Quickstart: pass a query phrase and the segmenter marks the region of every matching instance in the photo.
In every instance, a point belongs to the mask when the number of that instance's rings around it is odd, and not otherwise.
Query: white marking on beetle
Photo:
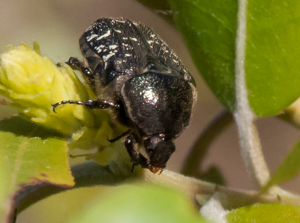
[[[103,56],[103,61],[105,62],[113,56],[116,54],[114,53],[110,53],[110,54]]]
[[[90,41],[98,36],[97,34],[93,34],[87,38],[87,41]]]
[[[114,31],[118,33],[122,33],[122,31],[120,30],[114,29]]]
[[[144,100],[148,103],[154,105],[156,104],[158,100],[158,96],[156,92],[152,90],[154,89],[150,88],[147,88],[149,89],[145,90],[142,92]]]
[[[107,37],[111,35],[111,30],[108,30],[106,33],[98,37],[97,40],[101,40],[103,38]]]
[[[110,44],[109,49],[115,49],[119,46],[117,45],[111,45]]]
[[[132,40],[136,42],[138,40],[136,38],[132,37],[130,37],[130,40]]]

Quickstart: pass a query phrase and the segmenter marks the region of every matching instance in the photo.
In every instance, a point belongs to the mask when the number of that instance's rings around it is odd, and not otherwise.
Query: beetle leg
[[[88,100],[88,102],[76,101],[70,100],[66,100],[53,104],[52,105],[54,113],[57,106],[64,104],[72,104],[83,105],[88,108],[93,109],[99,109],[114,108],[119,109],[120,105],[116,103],[109,101],[99,99],[97,100]]]
[[[142,168],[147,168],[148,166],[147,159],[144,157],[134,149],[134,145],[135,141],[133,136],[132,134],[128,136],[125,142],[125,146],[133,164],[131,172],[133,172],[135,166],[139,165],[140,164]]]
[[[87,67],[81,64],[83,63],[78,60],[78,59],[74,57],[70,57],[68,61],[65,63],[67,64],[73,69],[81,71],[83,74],[90,78],[91,76],[92,78],[93,74],[91,70]]]
[[[129,130],[125,132],[113,139],[109,139],[107,138],[108,141],[112,143],[113,143],[125,136],[126,136],[131,133],[131,129],[129,129]]]

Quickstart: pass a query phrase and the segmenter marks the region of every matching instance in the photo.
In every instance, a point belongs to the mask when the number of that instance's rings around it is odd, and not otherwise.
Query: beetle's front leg
[[[125,146],[133,164],[131,172],[133,172],[135,166],[139,165],[140,164],[142,168],[146,168],[148,167],[148,163],[146,158],[144,157],[134,149],[134,144],[136,143],[133,135],[132,134],[128,136],[125,142]]]
[[[69,65],[72,69],[81,71],[83,74],[89,78],[91,78],[93,75],[92,71],[87,67],[84,66],[81,61],[80,62],[77,58],[73,57],[70,57],[68,61],[65,63]]]
[[[113,102],[99,99],[97,100],[88,100],[88,102],[76,101],[70,100],[66,100],[58,102],[59,103],[52,104],[53,109],[54,113],[57,106],[64,104],[70,104],[83,105],[88,108],[91,109],[100,109],[113,108],[118,109],[120,108],[120,104]]]
[[[130,129],[120,135],[113,139],[106,139],[110,142],[113,143],[124,137],[129,135],[130,134],[132,130]]]

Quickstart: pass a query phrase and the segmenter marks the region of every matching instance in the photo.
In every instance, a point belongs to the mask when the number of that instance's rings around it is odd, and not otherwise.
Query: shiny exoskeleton
[[[89,108],[98,109],[110,108],[117,116],[118,121],[130,129],[117,138],[109,141],[113,142],[126,136],[125,145],[133,163],[133,167],[139,164],[155,173],[163,170],[171,155],[175,150],[174,139],[179,136],[189,124],[192,108],[197,96],[194,80],[176,55],[160,37],[150,28],[140,23],[136,23],[123,18],[113,19],[103,18],[96,21],[87,28],[79,40],[81,52],[84,58],[83,63],[72,56],[67,63],[74,69],[77,69],[84,73],[98,98],[87,102],[67,100],[52,105],[54,110],[58,105],[68,103],[84,105]],[[144,148],[145,152],[140,151]]]

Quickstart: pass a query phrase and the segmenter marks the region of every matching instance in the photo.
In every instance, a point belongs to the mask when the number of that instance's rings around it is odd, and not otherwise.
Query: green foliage
[[[95,111],[85,109],[81,106],[64,105],[58,108],[55,114],[50,105],[63,100],[84,100],[96,98],[83,80],[79,80],[71,68],[65,64],[57,66],[47,58],[42,57],[38,44],[34,43],[33,49],[24,44],[16,48],[10,46],[7,51],[1,55],[0,66],[0,94],[10,100],[10,105],[18,110],[20,116],[0,121],[0,202],[1,208],[0,217],[3,222],[8,222],[15,204],[14,197],[28,186],[36,186],[35,190],[41,184],[55,185],[59,188],[73,186],[74,182],[68,162],[67,148],[79,147],[85,149],[97,147],[99,152],[86,157],[96,160],[101,166],[90,163],[73,168],[73,174],[76,179],[77,187],[96,184],[115,185],[129,179],[129,165],[128,155],[124,158],[125,151],[120,143],[110,144],[106,138],[114,138],[124,132],[126,128],[114,122],[106,111],[101,110]],[[276,115],[298,98],[300,94],[300,79],[298,73],[300,22],[298,14],[300,3],[296,1],[248,1],[246,21],[238,20],[238,0],[215,1],[201,0],[169,0],[160,1],[138,0],[156,11],[167,12],[166,20],[176,23],[184,38],[199,71],[214,94],[227,109],[234,112],[237,108],[237,96],[236,67],[237,61],[236,52],[245,51],[244,69],[245,69],[246,94],[242,100],[249,99],[250,111],[261,117]],[[87,209],[83,209],[71,218],[69,222],[164,222],[206,222],[193,208],[190,201],[178,192],[158,186],[142,184],[108,189],[93,201]],[[230,212],[227,217],[228,222],[297,222],[300,218],[300,207],[277,204],[262,204],[239,208]],[[300,143],[298,143],[278,168],[267,185],[261,191],[266,192],[272,185],[279,184],[295,176],[300,171]],[[188,178],[183,182],[172,178],[174,185],[185,187],[187,193],[199,193],[208,199],[216,192],[221,193],[218,187],[210,188],[210,184]],[[245,23],[247,27],[245,49],[236,49],[238,23]],[[130,176],[155,182],[155,177],[144,176],[139,168]],[[207,179],[211,179],[213,174],[222,180],[215,169],[209,169]],[[292,120],[299,120],[299,114],[290,109],[290,115],[296,116]],[[224,200],[234,193],[226,191]],[[244,195],[249,201],[253,193]],[[203,189],[195,188],[201,182]],[[174,21],[168,16],[173,15]],[[173,14],[168,14],[171,8]]]
[[[13,207],[14,195],[25,189],[23,187],[37,185],[44,183],[56,185],[63,187],[70,187],[74,185],[74,181],[70,169],[67,156],[67,142],[55,138],[45,137],[51,135],[48,131],[44,129],[17,117],[6,120],[0,121],[0,153],[1,173],[0,177],[1,187],[1,192],[0,197],[2,202],[0,206],[10,204],[9,208],[4,208],[3,218],[7,219],[9,214],[13,211]]]
[[[0,208],[1,206],[0,215],[0,219],[6,218],[7,214],[4,210],[4,205],[7,199],[8,193],[9,193],[9,189],[4,183],[0,183]],[[2,180],[7,179],[9,178],[6,166],[4,162],[0,162],[0,177]]]
[[[246,82],[248,93],[248,97],[252,110],[259,116],[269,116],[276,115],[299,97],[300,93],[300,81],[297,67],[299,63],[300,53],[300,49],[298,44],[300,33],[300,20],[298,15],[300,4],[298,1],[277,1],[267,2],[249,1],[247,9],[247,21],[242,21],[247,24],[245,59]],[[216,96],[225,107],[234,110],[235,108],[235,64],[235,48],[237,28],[237,0],[220,1],[196,0],[169,0],[170,6],[174,13],[174,18],[182,34],[185,39],[194,61],[205,81]]]
[[[276,115],[299,97],[300,93],[300,82],[298,65],[300,61],[300,48],[299,44],[300,30],[300,20],[299,15],[300,1],[285,1],[275,0],[262,2],[254,1],[249,1],[248,5],[247,26],[246,60],[245,65],[247,86],[249,95],[248,95],[251,107],[257,116],[265,116]]]
[[[300,216],[300,207],[291,206],[287,205],[275,204],[259,204],[251,206],[246,206],[232,211],[227,215],[227,219],[228,223],[239,223],[241,222],[246,223],[250,222],[269,223],[269,222],[276,223],[295,223],[299,222]]]
[[[175,25],[175,23],[173,19],[173,15],[169,5],[168,0],[161,0],[157,1],[149,0],[137,0],[137,1],[142,3],[148,8],[155,12],[156,14],[164,19],[172,25]]]
[[[36,188],[41,184],[50,184],[62,187],[70,187],[75,185],[70,169],[67,152],[68,148],[75,148],[79,146],[84,149],[98,147],[101,154],[95,153],[87,157],[105,165],[112,160],[122,158],[120,143],[109,143],[106,138],[113,138],[123,132],[125,128],[112,122],[108,113],[102,110],[95,111],[86,109],[82,106],[62,106],[57,109],[57,113],[53,112],[51,104],[67,99],[86,101],[89,97],[94,98],[93,92],[81,82],[70,67],[66,65],[57,66],[49,59],[41,56],[39,45],[34,41],[34,50],[24,43],[16,48],[9,46],[7,51],[0,56],[0,94],[10,100],[9,105],[18,110],[20,116],[0,121],[0,162],[3,167],[4,172],[1,176],[0,182],[4,182],[3,194],[0,194],[1,206],[6,205],[3,209],[3,222],[7,222],[12,212],[16,201],[15,197],[28,186]],[[129,167],[123,171],[129,172]]]
[[[202,1],[198,0],[169,0],[170,6],[174,13],[174,18],[184,38],[189,49],[195,64],[208,85],[219,100],[226,108],[233,110],[235,105],[235,78],[234,74],[235,46],[236,31],[237,1],[235,0],[229,0],[225,1],[221,0],[213,1],[206,0]]]
[[[103,193],[99,194],[86,210],[76,213],[69,222],[76,223],[93,223],[99,222],[99,218],[103,222],[120,223],[118,222],[131,223],[138,223],[142,222],[147,223],[160,222],[171,223],[180,223],[184,222],[199,223],[203,223],[208,222],[199,216],[187,197],[182,195],[176,191],[168,188],[145,184],[138,185],[126,185],[115,188],[108,189]]]

